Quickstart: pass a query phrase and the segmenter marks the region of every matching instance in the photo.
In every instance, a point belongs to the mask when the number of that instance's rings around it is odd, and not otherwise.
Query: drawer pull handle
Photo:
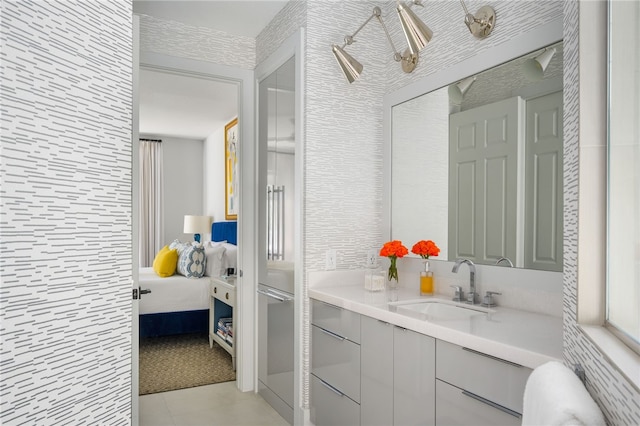
[[[343,397],[346,395],[337,389],[324,381],[325,380],[319,379],[320,382],[327,388],[336,394],[341,397]]]
[[[522,365],[490,355],[465,347],[462,347],[463,350],[479,355],[498,361],[504,363],[517,367],[521,368],[523,366]]]
[[[225,293],[225,297],[228,301],[229,297],[229,293],[227,293],[229,292]]]
[[[295,300],[293,299],[295,298],[280,293],[273,290],[267,290],[257,289],[256,291],[257,293],[273,299],[277,300],[281,302],[287,302]]]
[[[506,413],[519,419],[522,417],[521,414],[500,405],[470,392],[463,389],[462,394],[492,407]]]
[[[347,338],[339,335],[330,331],[326,330],[322,328],[318,327],[320,331],[332,337],[341,341],[347,340]]]
[[[331,304],[330,303],[318,300],[313,300],[315,301],[322,304],[327,306],[328,307],[338,310],[342,310],[342,308],[338,306]]]
[[[389,322],[381,320],[376,320],[379,322],[383,324],[389,326],[387,325],[391,325]]]
[[[214,293],[218,294],[217,293],[217,287],[214,287]]]

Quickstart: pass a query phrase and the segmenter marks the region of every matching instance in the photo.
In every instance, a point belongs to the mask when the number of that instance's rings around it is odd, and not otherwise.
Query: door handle
[[[151,293],[151,290],[147,289],[141,289],[141,287],[138,287],[136,290],[134,287],[132,295],[133,300],[137,300],[141,299],[141,295],[143,294],[147,294]]]

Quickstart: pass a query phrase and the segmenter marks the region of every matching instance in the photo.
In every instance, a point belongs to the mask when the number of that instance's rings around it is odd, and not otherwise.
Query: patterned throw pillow
[[[182,242],[177,239],[175,240],[169,245],[169,249],[176,250],[178,254],[179,257],[183,251],[187,248],[191,246],[191,243],[183,242]]]
[[[203,277],[205,273],[206,263],[205,251],[202,244],[192,245],[188,244],[182,250],[178,249],[179,257],[177,268],[177,273],[183,275],[188,278],[199,278]]]

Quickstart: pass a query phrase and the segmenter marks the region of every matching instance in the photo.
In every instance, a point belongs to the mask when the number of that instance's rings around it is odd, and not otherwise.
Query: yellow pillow
[[[174,275],[176,270],[178,258],[177,250],[171,250],[168,246],[164,246],[158,253],[155,258],[153,264],[153,268],[157,275],[161,277],[168,277]]]
[[[165,252],[169,250],[169,246],[167,245],[165,245],[156,255],[156,256],[154,259],[152,266],[154,269],[155,270],[156,268],[160,258]]]

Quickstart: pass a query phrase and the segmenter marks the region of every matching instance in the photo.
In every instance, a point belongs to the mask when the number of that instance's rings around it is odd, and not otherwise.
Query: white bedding
[[[143,295],[139,302],[139,314],[144,314],[174,312],[209,309],[210,282],[210,278],[206,276],[202,278],[189,278],[179,275],[163,278],[158,276],[151,267],[139,269],[139,284],[142,289],[149,289],[152,293]]]

